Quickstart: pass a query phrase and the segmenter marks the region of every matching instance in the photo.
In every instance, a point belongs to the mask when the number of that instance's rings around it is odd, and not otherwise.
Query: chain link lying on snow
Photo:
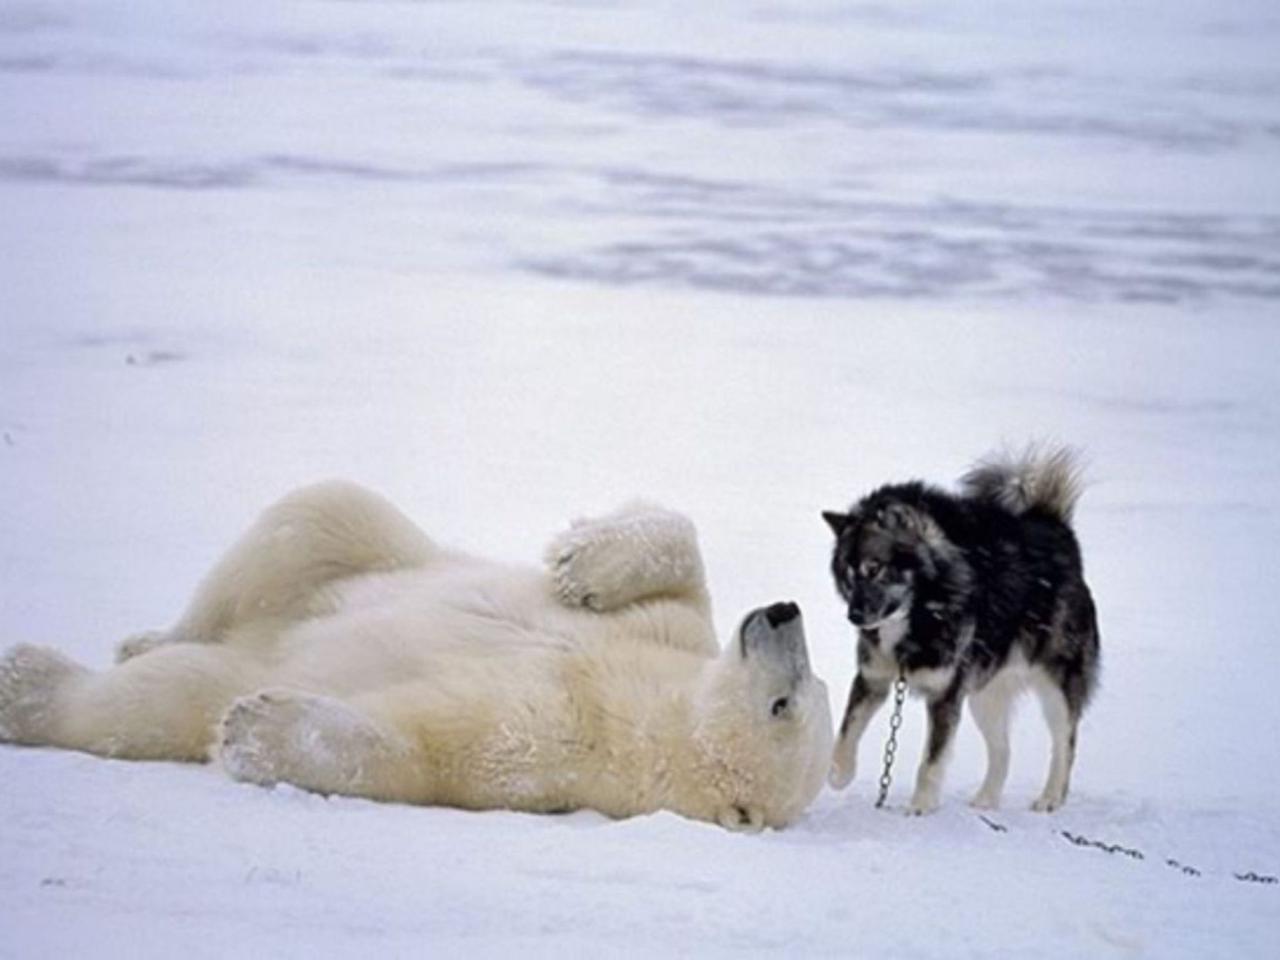
[[[879,794],[875,806],[878,810],[884,806],[892,781],[892,769],[896,755],[898,731],[902,723],[902,710],[905,699],[907,687],[904,668],[900,668],[899,674],[894,686],[894,704],[890,722],[890,732],[884,748],[884,760],[883,771],[879,780]]]
[[[907,690],[905,671],[901,668],[894,685],[894,705],[889,724],[890,730],[884,749],[883,769],[879,781],[879,793],[875,805],[877,809],[884,807],[892,781],[892,770],[896,757],[898,731],[902,723],[902,710]],[[1073,846],[1094,848],[1113,855],[1121,855],[1133,860],[1146,861],[1146,855],[1139,850],[1116,843],[1107,843],[1062,829],[1059,834]],[[1280,884],[1280,877],[1248,871],[1243,873],[1232,871],[1232,877],[1238,881],[1266,885]],[[1165,858],[1165,865],[1177,870],[1184,875],[1197,878],[1204,875],[1201,870],[1172,858]],[[979,813],[978,819],[994,832],[1007,834],[1010,828]]]
[[[1280,883],[1280,878],[1269,875],[1260,875],[1252,871],[1244,873],[1233,873],[1234,878],[1243,882],[1250,882],[1268,885]]]
[[[1069,842],[1076,846],[1097,848],[1111,854],[1121,854],[1135,860],[1145,860],[1145,855],[1136,849],[1125,847],[1119,844],[1110,844],[1100,841],[1090,839],[1078,834],[1073,834],[1068,831],[1064,830],[1059,833]]]
[[[1116,843],[1108,843],[1062,830],[1058,833],[1071,844],[1077,847],[1090,847],[1114,855],[1121,855],[1134,860],[1145,861],[1146,857],[1142,851]],[[1243,873],[1239,872],[1232,872],[1232,877],[1238,881],[1266,885],[1280,884],[1280,877],[1248,871]],[[1189,877],[1201,877],[1204,873],[1195,867],[1184,864],[1173,858],[1166,858],[1164,864]],[[1009,833],[1009,828],[979,813],[978,818],[995,833]]]

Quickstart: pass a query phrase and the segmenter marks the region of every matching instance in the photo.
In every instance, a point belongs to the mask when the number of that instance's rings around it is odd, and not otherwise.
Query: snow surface
[[[644,495],[683,509],[697,520],[723,633],[751,606],[789,597],[805,608],[813,662],[841,710],[854,650],[826,572],[828,535],[818,515],[891,478],[951,479],[991,446],[1045,436],[1084,446],[1093,466],[1077,523],[1104,631],[1105,686],[1084,723],[1071,801],[1053,817],[1026,811],[1047,766],[1047,740],[1033,708],[1018,718],[1006,808],[984,823],[964,803],[982,775],[982,747],[966,721],[939,814],[918,820],[870,808],[885,714],[867,735],[859,779],[847,794],[824,793],[793,830],[743,837],[665,814],[616,824],[587,812],[557,818],[393,807],[234,784],[215,770],[0,747],[0,956],[442,955],[1273,956],[1280,938],[1280,886],[1238,881],[1232,873],[1280,874],[1280,649],[1272,629],[1280,467],[1280,18],[1272,2],[968,3],[245,2],[5,0],[0,18],[0,642],[47,642],[102,667],[119,637],[172,619],[201,573],[261,506],[296,484],[339,474],[381,489],[440,540],[529,562],[568,519]],[[923,715],[911,704],[893,803],[902,808],[920,746]],[[1061,831],[1143,852],[1145,860],[1068,843]]]

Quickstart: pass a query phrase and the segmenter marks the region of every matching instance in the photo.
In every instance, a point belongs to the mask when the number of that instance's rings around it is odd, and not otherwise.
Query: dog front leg
[[[854,678],[828,777],[829,784],[836,789],[843,789],[853,780],[856,774],[858,744],[870,721],[887,697],[889,686],[883,682],[870,681],[860,672]]]
[[[926,750],[918,772],[915,790],[907,809],[910,815],[921,815],[933,812],[939,805],[943,778],[960,715],[961,696],[959,683],[954,683],[943,693],[928,702],[928,733]]]

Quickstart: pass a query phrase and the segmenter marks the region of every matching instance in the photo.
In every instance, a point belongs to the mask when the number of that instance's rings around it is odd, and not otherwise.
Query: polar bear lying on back
[[[791,603],[749,613],[724,652],[718,653],[694,528],[683,516],[644,504],[574,525],[547,548],[547,571],[504,566],[438,547],[385,500],[349,484],[325,483],[298,491],[269,509],[207,576],[182,619],[169,631],[139,636],[122,644],[117,667],[94,673],[45,648],[19,645],[0,659],[0,741],[65,747],[113,757],[202,761],[214,756],[237,779],[389,801],[548,812],[590,807],[617,818],[664,809],[738,830],[785,826],[796,818],[820,790],[831,757],[832,735],[826,688],[810,671],[799,612]]]

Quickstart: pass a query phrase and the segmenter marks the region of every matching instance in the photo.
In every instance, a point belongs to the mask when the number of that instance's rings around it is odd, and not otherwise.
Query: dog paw
[[[287,689],[270,689],[234,700],[220,721],[218,755],[224,768],[232,778],[265,786],[286,782],[322,793],[356,791],[364,775],[365,763],[382,746],[380,734],[370,721],[347,705],[330,698]]]
[[[912,798],[905,810],[907,816],[923,816],[931,814],[939,808],[940,802],[938,797],[926,794],[917,793]]]
[[[833,760],[829,771],[827,781],[830,787],[836,790],[844,790],[856,777],[856,760],[852,759],[845,761],[838,757]]]
[[[116,646],[114,657],[115,663],[119,664],[149,652],[168,642],[168,634],[164,631],[147,631],[128,636]]]
[[[977,810],[985,810],[987,811],[999,809],[1000,803],[1000,795],[987,793],[986,791],[979,791],[970,801],[970,806]]]
[[[49,728],[54,719],[56,693],[67,682],[87,670],[52,649],[25,644],[14,647],[0,658],[0,742],[11,742],[37,745],[49,742],[47,737]]]
[[[1065,796],[1055,793],[1046,792],[1042,794],[1032,803],[1031,808],[1034,812],[1049,813],[1053,812],[1060,808],[1065,801]]]

